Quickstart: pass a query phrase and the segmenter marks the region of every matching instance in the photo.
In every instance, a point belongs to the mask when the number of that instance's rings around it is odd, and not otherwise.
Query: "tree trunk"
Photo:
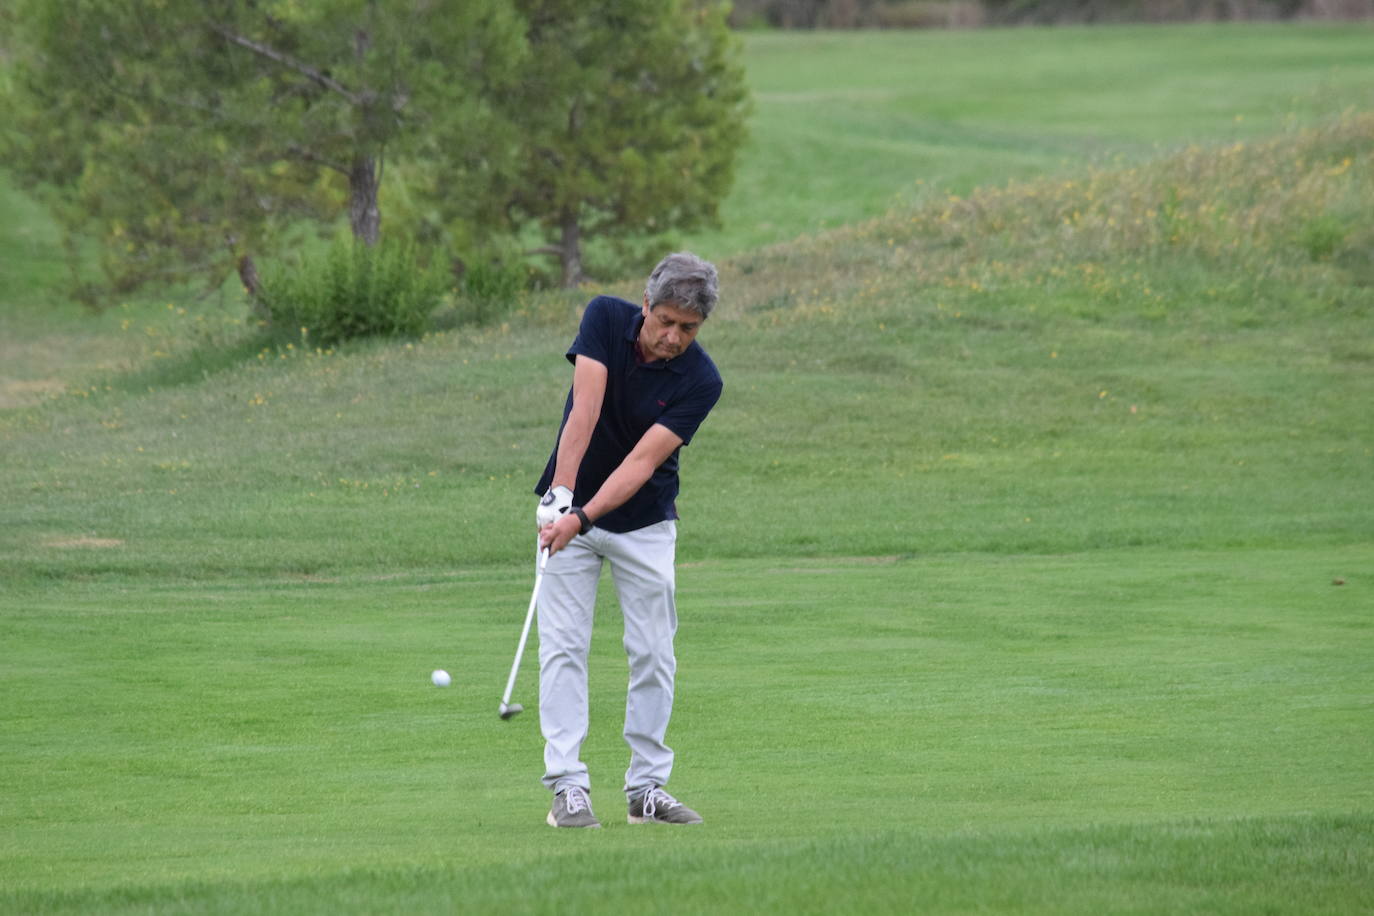
[[[353,160],[349,176],[350,190],[349,212],[351,228],[355,239],[361,240],[370,247],[375,245],[379,239],[380,215],[378,203],[378,184],[377,163],[375,157],[360,155]]]
[[[564,211],[561,222],[560,254],[562,265],[562,284],[564,288],[572,288],[578,286],[584,278],[582,267],[580,243],[580,227],[575,213],[571,211]]]
[[[237,270],[243,286],[250,299],[250,306],[252,310],[263,322],[271,323],[271,311],[261,295],[261,285],[259,275],[252,257],[244,253],[237,261]]]

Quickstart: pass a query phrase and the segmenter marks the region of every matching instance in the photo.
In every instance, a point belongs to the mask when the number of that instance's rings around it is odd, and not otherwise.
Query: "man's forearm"
[[[563,486],[575,491],[577,475],[586,452],[596,420],[596,416],[587,411],[576,409],[577,405],[569,416],[559,440],[552,486]]]
[[[604,482],[598,491],[581,509],[592,522],[620,507],[633,497],[682,443],[682,439],[663,425],[655,424],[644,435],[631,453]],[[541,544],[556,553],[569,543],[578,533],[581,522],[574,514],[568,513],[541,531]]]
[[[594,359],[579,355],[575,361],[571,408],[564,423],[557,447],[554,474],[551,485],[575,491],[578,474],[600,415],[606,387],[606,368]]]
[[[595,495],[581,510],[593,522],[627,502],[651,477],[657,465],[649,457],[631,455],[607,479]],[[581,523],[579,517],[570,512],[541,531],[541,547],[549,547],[554,554],[568,544],[579,532]]]
[[[618,508],[635,495],[651,477],[657,468],[663,464],[682,443],[682,439],[662,425],[655,424],[644,435],[634,449],[606,480],[596,494],[582,508],[592,521]]]
[[[582,509],[593,522],[597,519],[618,508],[636,494],[651,477],[656,467],[647,459],[631,456],[616,469],[606,480],[592,499]]]

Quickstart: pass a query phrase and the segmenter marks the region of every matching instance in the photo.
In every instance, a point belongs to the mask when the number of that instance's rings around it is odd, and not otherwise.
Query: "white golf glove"
[[[536,516],[538,525],[540,529],[556,521],[569,511],[572,505],[573,492],[563,485],[549,488],[540,501]]]

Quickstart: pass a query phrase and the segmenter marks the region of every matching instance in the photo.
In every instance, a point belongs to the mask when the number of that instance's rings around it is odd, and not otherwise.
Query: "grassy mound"
[[[1373,290],[1371,283],[1374,117],[1353,114],[1334,123],[1258,143],[1191,150],[1147,166],[1093,171],[1074,181],[1043,181],[989,189],[739,260],[729,285],[744,302],[729,341],[748,340],[744,371],[767,395],[742,394],[745,423],[725,438],[745,464],[750,453],[782,462],[785,478],[862,552],[947,549],[1055,551],[1147,543],[1278,543],[1306,537],[1364,537],[1363,499],[1348,487],[1370,455],[1370,425],[1358,406],[1371,398]],[[825,550],[832,543],[801,533],[779,536],[789,547]],[[894,516],[894,502],[919,522],[903,525]]]
[[[1374,117],[1357,115],[1265,142],[1189,151],[1151,165],[990,189],[737,259],[725,266],[726,304],[702,335],[728,381],[725,398],[685,457],[684,520],[705,535],[686,539],[690,556],[887,555],[935,551],[1054,552],[1137,545],[1273,545],[1366,537],[1371,493],[1349,485],[1369,463],[1374,300],[1369,271],[1374,205]],[[125,321],[146,349],[137,372],[74,390],[41,408],[0,414],[8,467],[1,496],[18,509],[0,539],[11,576],[262,574],[501,563],[520,555],[530,486],[548,452],[568,374],[560,355],[574,329],[580,296],[542,298],[502,327],[435,334],[417,343],[327,350],[263,350],[226,372],[175,349],[200,323],[170,308],[164,323]],[[122,541],[121,551],[57,552],[45,545],[83,535]]]
[[[1292,26],[1217,24],[909,32],[762,32],[745,36],[746,60],[755,101],[750,144],[739,164],[739,181],[723,205],[724,227],[689,235],[689,244],[711,252],[744,250],[879,216],[897,199],[912,200],[948,190],[962,195],[994,183],[1076,171],[1104,158],[1119,156],[1134,166],[1192,142],[1251,142],[1289,127],[1318,125],[1349,108],[1369,109],[1374,87],[1374,60],[1367,51],[1374,28],[1369,22]]]

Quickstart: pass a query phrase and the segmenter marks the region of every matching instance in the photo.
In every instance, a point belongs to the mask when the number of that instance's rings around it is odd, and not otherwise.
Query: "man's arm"
[[[575,490],[577,476],[601,411],[607,382],[608,368],[598,361],[579,354],[575,358],[572,394],[573,404],[559,440],[552,487],[563,486],[570,490]]]
[[[583,508],[584,513],[593,521],[621,506],[643,487],[658,467],[664,463],[683,442],[679,436],[663,425],[655,424],[648,430],[621,464],[607,479],[595,495]],[[569,513],[541,531],[541,546],[549,547],[551,554],[559,551],[580,532],[581,523],[578,517]],[[560,444],[560,466],[562,461]]]

